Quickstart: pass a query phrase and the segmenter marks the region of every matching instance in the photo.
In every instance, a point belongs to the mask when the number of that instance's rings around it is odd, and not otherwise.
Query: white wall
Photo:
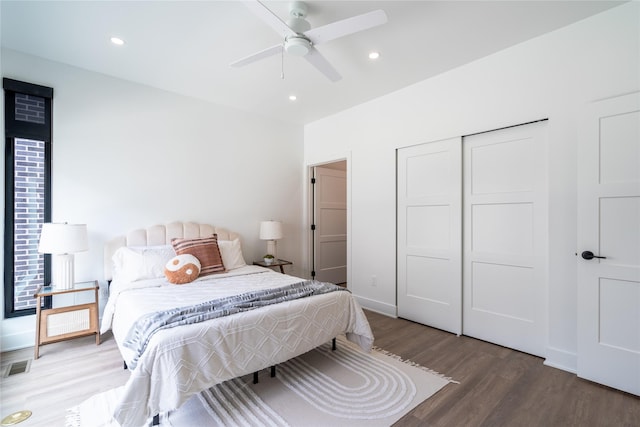
[[[352,251],[349,267],[351,288],[363,305],[391,315],[396,314],[396,253],[395,152],[397,148],[513,125],[549,117],[549,211],[550,237],[549,260],[549,335],[547,363],[571,371],[576,369],[576,199],[576,166],[577,128],[581,110],[587,102],[640,90],[640,4],[634,1],[552,33],[545,35],[346,111],[305,126],[305,165],[322,163],[350,152],[349,172],[351,225],[349,232]],[[377,276],[377,286],[372,286],[371,275]]]
[[[105,241],[134,228],[177,220],[203,222],[226,227],[241,234],[245,258],[249,263],[265,254],[266,243],[258,239],[259,221],[276,218],[283,222],[285,238],[278,242],[279,255],[295,263],[287,272],[302,275],[304,262],[301,258],[301,216],[303,165],[303,127],[273,121],[253,115],[8,50],[2,50],[2,76],[53,87],[53,162],[52,187],[53,221],[88,223],[90,251],[76,255],[76,280],[86,280],[103,278],[102,248]],[[1,320],[2,351],[33,344],[35,323],[33,316]]]

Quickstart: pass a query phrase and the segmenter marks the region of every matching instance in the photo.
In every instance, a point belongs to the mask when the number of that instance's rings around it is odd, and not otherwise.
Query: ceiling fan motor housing
[[[311,29],[310,23],[301,17],[291,17],[286,22],[289,27],[294,31],[299,34],[301,34]]]
[[[284,46],[287,53],[296,56],[304,56],[308,54],[311,48],[311,41],[303,34],[311,29],[310,23],[305,19],[307,12],[307,8],[306,4],[300,1],[295,1],[290,4],[290,17],[286,22],[290,29],[297,33],[299,36],[290,36],[286,38]]]

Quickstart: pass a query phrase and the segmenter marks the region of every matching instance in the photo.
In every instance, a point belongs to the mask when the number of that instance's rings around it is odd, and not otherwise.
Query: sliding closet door
[[[461,333],[461,190],[461,137],[397,150],[397,218],[398,228],[397,268],[398,316],[458,334]]]
[[[546,349],[547,312],[547,258],[548,248],[546,134],[546,121],[463,138],[464,173],[464,217],[463,302],[464,334],[543,357]]]

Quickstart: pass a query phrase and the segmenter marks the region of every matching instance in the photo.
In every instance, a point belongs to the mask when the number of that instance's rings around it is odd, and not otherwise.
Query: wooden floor
[[[640,426],[640,398],[579,379],[575,375],[542,365],[542,359],[470,338],[457,336],[401,319],[395,319],[366,311],[379,347],[451,377],[461,384],[450,384],[396,423],[396,427],[413,426],[595,426]],[[93,394],[124,384],[128,377],[111,334],[106,334],[100,346],[96,346],[94,338],[88,337],[41,347],[41,358],[31,363],[29,372],[0,379],[0,414],[2,418],[16,411],[25,409],[32,410],[33,416],[17,426],[63,426],[66,409],[78,404]],[[12,362],[33,358],[33,349],[25,349],[1,354],[1,373]]]
[[[392,319],[375,313],[367,312],[377,346],[448,376],[461,383],[448,385],[434,396],[424,402],[395,424],[396,427],[415,426],[546,426],[553,427],[640,426],[640,398],[580,379],[576,375],[544,365],[540,358],[464,336],[458,337],[452,334],[401,319]]]
[[[28,372],[0,379],[0,416],[3,418],[14,412],[25,409],[34,412],[31,417],[16,427],[42,426],[41,427],[63,427],[67,409],[77,405],[92,395],[125,384],[129,375],[123,368],[122,360],[112,335],[109,333],[102,336],[103,341],[98,347],[95,343],[95,337],[91,336],[40,347],[40,358],[32,361]],[[33,358],[33,347],[1,354],[0,366],[3,373],[8,365],[14,362]]]

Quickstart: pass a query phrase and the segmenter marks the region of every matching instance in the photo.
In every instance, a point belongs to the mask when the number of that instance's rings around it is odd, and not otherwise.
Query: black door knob
[[[590,260],[594,258],[602,259],[606,259],[606,257],[601,256],[597,256],[592,253],[594,252],[588,251],[583,251],[581,255],[583,259],[588,260]]]

